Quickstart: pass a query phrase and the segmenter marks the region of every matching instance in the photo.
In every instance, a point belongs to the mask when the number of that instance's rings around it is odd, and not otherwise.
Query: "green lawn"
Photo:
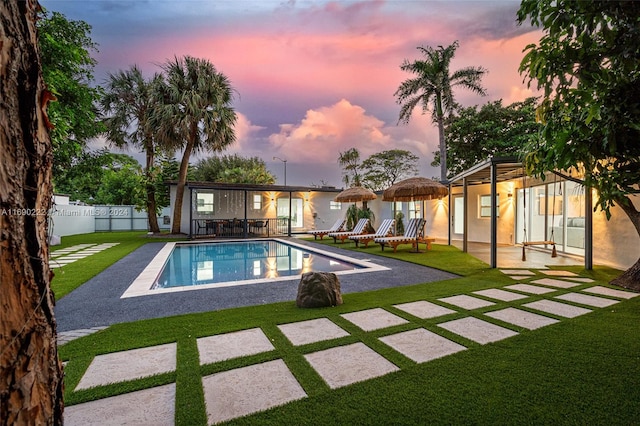
[[[533,301],[542,297],[533,296],[522,302],[497,302],[495,306],[471,311],[456,309],[457,313],[434,319],[421,320],[395,308],[394,304],[420,300],[436,302],[436,298],[488,288],[495,288],[514,283],[510,278],[452,247],[435,245],[427,255],[412,254],[402,249],[396,254],[385,250],[384,255],[421,263],[460,274],[461,278],[406,287],[343,295],[344,304],[338,307],[310,310],[297,309],[293,302],[287,302],[113,325],[105,330],[59,347],[61,359],[69,362],[65,370],[65,404],[70,405],[168,383],[176,383],[176,423],[183,425],[205,425],[206,415],[200,377],[222,371],[275,359],[283,359],[309,397],[274,409],[229,422],[233,424],[312,425],[387,424],[636,424],[640,414],[640,357],[640,297],[605,308],[595,308],[592,313],[572,319],[562,319],[559,323],[532,331],[508,325],[484,316],[483,312]],[[143,379],[75,392],[74,388],[95,355],[177,341],[178,363],[176,372]],[[402,371],[335,390],[330,389],[303,358],[303,354],[361,341],[399,367]],[[199,365],[196,338],[254,327],[260,327],[276,347],[275,351],[203,366]],[[420,327],[434,331],[467,347],[465,351],[423,364],[417,364],[380,342],[378,337]],[[292,346],[276,325],[320,317],[328,318],[351,334],[344,338],[297,347]],[[481,345],[440,329],[436,324],[471,315],[512,329],[520,335],[491,344]],[[366,333],[342,318],[341,313],[381,307],[408,320],[409,324]],[[575,267],[570,269],[603,285],[618,272],[604,267],[588,271]],[[381,254],[378,247],[365,249],[371,255]],[[569,291],[561,289],[547,298]],[[594,285],[584,283],[578,289]]]
[[[151,242],[176,241],[176,239],[166,239],[159,237],[148,237],[146,232],[103,232],[98,233],[63,236],[61,245],[50,247],[52,253],[58,250],[80,244],[95,244],[117,242],[119,244],[97,255],[93,255],[60,268],[54,269],[55,275],[51,285],[57,301],[123,257],[145,244]]]

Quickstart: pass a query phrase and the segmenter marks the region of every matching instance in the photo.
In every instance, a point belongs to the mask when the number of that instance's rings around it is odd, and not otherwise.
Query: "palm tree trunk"
[[[177,234],[181,233],[182,208],[183,204],[184,191],[186,184],[190,155],[196,142],[197,134],[197,123],[191,129],[189,140],[186,145],[181,162],[174,206],[172,229],[172,234]]]
[[[2,50],[0,57],[0,117],[0,151],[2,155],[0,178],[0,297],[2,304],[0,316],[0,425],[24,424],[53,425],[62,424],[63,400],[62,364],[58,359],[53,295],[50,289],[51,272],[48,265],[47,220],[52,194],[51,175],[53,158],[51,142],[48,133],[47,103],[52,97],[44,88],[37,48],[35,23],[37,2],[7,1],[0,3],[0,43]]]
[[[445,140],[444,121],[443,117],[438,117],[439,143],[440,158],[441,174],[441,182],[447,182],[448,177],[447,168],[447,149]]]
[[[145,142],[146,162],[145,175],[146,173],[146,192],[147,196],[146,201],[146,206],[150,232],[156,233],[160,232],[156,211],[157,207],[155,196],[155,184],[153,180],[152,171],[154,164],[154,149],[151,137],[148,137]]]
[[[442,106],[442,99],[441,94],[437,93],[435,100],[436,105],[435,106],[436,120],[438,125],[439,141],[440,164],[441,168],[441,182],[447,182],[447,150],[445,138],[444,123],[444,116]]]

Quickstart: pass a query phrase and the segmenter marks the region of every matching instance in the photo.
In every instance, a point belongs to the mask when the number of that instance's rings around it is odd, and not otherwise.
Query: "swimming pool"
[[[241,285],[296,279],[306,272],[313,271],[333,272],[338,275],[343,274],[387,270],[388,268],[369,262],[331,253],[288,241],[276,239],[261,239],[224,242],[200,243],[169,243],[164,246],[152,261],[124,293],[121,298],[149,295],[169,292]]]

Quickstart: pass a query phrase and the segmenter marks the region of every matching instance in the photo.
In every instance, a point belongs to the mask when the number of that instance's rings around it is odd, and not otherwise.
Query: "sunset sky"
[[[400,70],[401,62],[420,58],[417,46],[446,46],[459,39],[460,46],[452,63],[451,71],[468,66],[481,66],[489,70],[483,81],[488,93],[484,98],[461,89],[455,92],[457,101],[466,106],[502,99],[506,105],[536,94],[527,88],[518,69],[525,45],[539,41],[540,33],[530,27],[515,25],[519,1],[433,1],[421,0],[305,1],[235,0],[231,1],[161,0],[39,0],[46,9],[63,13],[69,20],[83,20],[92,26],[92,38],[98,45],[95,83],[103,84],[108,75],[136,64],[149,76],[160,71],[159,64],[175,56],[189,55],[209,59],[219,71],[228,76],[237,94],[233,104],[238,114],[237,143],[226,152],[261,157],[282,184],[284,167],[274,156],[287,160],[287,185],[342,185],[340,169],[337,163],[339,153],[355,146],[364,158],[374,153],[391,149],[406,149],[418,156],[421,175],[428,177],[439,176],[439,170],[430,166],[438,144],[437,133],[430,116],[417,111],[408,125],[398,124],[399,109],[394,94],[401,82],[411,76]]]

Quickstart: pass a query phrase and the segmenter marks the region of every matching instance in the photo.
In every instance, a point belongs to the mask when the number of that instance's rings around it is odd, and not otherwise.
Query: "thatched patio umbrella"
[[[341,192],[333,199],[337,202],[354,202],[363,201],[363,208],[366,208],[366,202],[377,198],[376,194],[372,191],[366,188],[359,186],[355,186],[346,189]]]
[[[427,178],[419,177],[412,177],[394,184],[383,192],[383,201],[410,201],[427,200],[445,197],[449,194],[447,187],[440,183]]]
[[[422,177],[412,177],[396,183],[384,190],[382,200],[395,202],[398,201],[423,201],[422,206],[423,217],[425,212],[424,200],[430,200],[444,197],[448,195],[448,188],[440,183],[430,179]],[[418,246],[416,243],[416,251]],[[416,241],[418,236],[416,235]]]
[[[341,192],[333,199],[337,202],[353,202],[355,203],[359,201],[363,203],[362,210],[368,210],[366,202],[377,198],[377,195],[372,191],[366,188],[359,186],[355,186],[346,189]]]

